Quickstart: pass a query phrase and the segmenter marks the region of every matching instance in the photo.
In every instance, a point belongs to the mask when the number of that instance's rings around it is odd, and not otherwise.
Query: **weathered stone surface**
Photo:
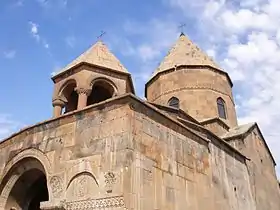
[[[200,210],[280,210],[280,193],[274,166],[274,160],[259,130],[255,127],[249,127],[246,132],[240,132],[239,127],[233,129],[237,122],[230,83],[226,73],[213,68],[213,63],[198,50],[190,47],[196,51],[193,55],[188,54],[188,58],[195,57],[193,65],[205,58],[204,67],[189,68],[175,69],[177,71],[165,72],[165,68],[173,65],[170,59],[175,56],[177,61],[189,62],[183,58],[176,56],[184,56],[184,49],[179,45],[179,53],[173,52],[161,65],[160,77],[157,75],[147,89],[149,103],[127,93],[134,92],[127,73],[90,65],[76,64],[83,56],[70,65],[69,69],[54,77],[55,86],[53,103],[55,118],[25,129],[12,136],[0,143],[0,210],[21,209],[38,209],[40,204],[40,209],[82,210],[95,209],[122,210],[181,210],[185,209]],[[222,95],[227,105],[227,118],[225,122],[220,119],[204,119],[217,116],[216,98]],[[181,110],[177,109],[177,113],[161,106],[174,94],[181,99]],[[68,84],[72,89],[71,98],[65,89]],[[63,106],[71,110],[61,116]],[[101,81],[100,86],[93,88],[94,81]],[[93,96],[91,92],[107,87]],[[90,55],[86,54],[86,60],[94,60]],[[93,100],[94,104],[86,104],[89,99]],[[149,102],[161,103],[156,107]],[[102,99],[106,94],[111,96]],[[188,114],[194,115],[195,119]]]

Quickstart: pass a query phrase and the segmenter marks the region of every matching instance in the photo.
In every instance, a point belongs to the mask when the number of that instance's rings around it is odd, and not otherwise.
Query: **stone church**
[[[103,42],[99,41],[62,70],[52,77],[54,88],[52,100],[53,110],[53,117],[43,122],[25,128],[5,139],[0,144],[0,210],[30,210],[45,209],[88,210],[92,209],[115,210],[119,209],[136,210],[280,210],[280,192],[275,170],[275,161],[257,124],[238,125],[232,89],[233,85],[229,75],[182,33],[178,39],[145,85],[145,100],[136,96],[130,73],[110,51]]]

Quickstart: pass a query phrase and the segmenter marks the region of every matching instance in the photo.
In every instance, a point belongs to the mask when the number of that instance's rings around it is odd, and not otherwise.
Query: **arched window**
[[[89,97],[88,98],[87,105],[95,104],[113,97],[115,93],[115,89],[114,88],[110,83],[105,80],[103,80],[102,79],[94,82],[92,87],[92,91]]]
[[[217,100],[217,104],[218,112],[220,118],[226,119],[226,108],[224,100],[222,98],[218,98]]]
[[[172,107],[180,109],[179,108],[179,99],[175,97],[173,97],[168,101],[168,105]]]

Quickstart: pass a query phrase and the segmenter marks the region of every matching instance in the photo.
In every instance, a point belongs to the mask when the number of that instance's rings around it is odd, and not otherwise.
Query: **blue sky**
[[[0,137],[4,137],[24,126],[32,124],[50,118],[52,114],[52,107],[51,102],[53,87],[51,79],[51,74],[63,67],[93,44],[102,30],[107,31],[103,40],[132,74],[137,94],[143,96],[144,84],[180,33],[179,25],[185,22],[184,32],[216,61],[222,67],[229,73],[234,83],[234,94],[240,124],[254,121],[258,122],[278,163],[280,163],[280,153],[276,150],[279,146],[280,129],[277,123],[280,118],[279,108],[280,104],[280,86],[277,80],[280,76],[280,32],[279,27],[280,21],[280,0],[237,0],[233,1],[225,0],[146,0],[138,1],[122,0],[116,1],[102,0],[2,0],[0,8],[0,61],[1,65],[0,90],[1,97],[0,110]]]
[[[115,54],[134,76],[135,81],[140,77],[140,84],[136,84],[138,94],[142,96],[144,84],[141,74],[149,74],[157,66],[148,58],[149,69],[142,70],[143,61],[137,52],[130,52],[130,48],[137,47],[145,43],[146,39],[150,39],[149,31],[141,27],[153,20],[158,22],[162,19],[171,21],[173,17],[167,18],[166,16],[169,10],[167,5],[159,1],[137,1],[133,2],[128,0],[116,1],[83,1],[83,5],[79,1],[69,0],[32,0],[28,1],[20,0],[8,0],[1,3],[0,12],[0,23],[2,27],[2,32],[0,35],[0,61],[2,65],[1,90],[1,94],[5,103],[1,103],[0,108],[2,115],[9,115],[9,119],[17,121],[21,124],[29,125],[42,120],[48,119],[52,113],[51,99],[53,87],[51,79],[51,73],[58,70],[68,63],[95,42],[102,30],[107,31],[103,39]],[[177,37],[177,26],[181,23],[178,21],[172,26],[174,31],[173,42]],[[165,34],[164,26],[161,26],[159,33]],[[156,57],[162,57],[160,52]],[[133,26],[139,25],[139,28]],[[149,45],[149,41],[145,44]]]
[[[107,33],[103,40],[109,45],[116,55],[129,70],[132,74],[139,72],[141,63],[136,56],[127,56],[122,47],[122,41],[127,38],[132,45],[137,45],[142,43],[145,38],[131,32],[125,33],[125,24],[129,25],[130,21],[142,24],[149,22],[151,18],[155,18],[164,17],[168,8],[156,1],[148,1],[144,5],[142,1],[133,2],[128,0],[116,1],[83,1],[83,5],[78,1],[53,0],[7,1],[1,2],[0,13],[0,23],[2,27],[0,38],[0,61],[2,65],[1,90],[1,94],[5,103],[1,103],[0,107],[1,113],[8,113],[12,118],[25,124],[29,124],[49,118],[52,112],[51,101],[52,88],[51,73],[61,68],[77,56],[94,43],[101,30],[103,30]],[[140,95],[142,94],[143,84],[136,86]],[[174,36],[174,40],[178,37]]]

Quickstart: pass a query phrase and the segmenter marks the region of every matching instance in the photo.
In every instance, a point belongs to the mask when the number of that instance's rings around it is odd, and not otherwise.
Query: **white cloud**
[[[39,5],[45,9],[62,9],[67,8],[68,4],[69,4],[69,0],[36,0]]]
[[[206,51],[207,55],[214,59],[216,56],[216,51],[213,49],[209,49],[207,50]]]
[[[245,30],[255,29],[268,30],[274,30],[277,25],[277,21],[271,18],[268,14],[264,13],[258,13],[253,11],[249,9],[241,9],[237,11],[225,10],[225,12],[224,10],[218,20],[222,25],[230,31],[233,32],[243,33]]]
[[[16,51],[14,50],[8,50],[10,51],[6,51],[3,53],[5,58],[9,59],[13,59],[16,55]]]
[[[10,115],[6,114],[1,114],[0,112],[0,140],[2,140],[4,138],[8,137],[8,135],[9,135],[16,131],[21,127],[23,126],[23,124],[18,122],[13,119],[12,118]]]
[[[15,2],[12,6],[18,7],[22,7],[24,4],[24,0],[19,0]]]
[[[45,38],[42,37],[39,33],[39,26],[38,24],[31,21],[29,21],[30,31],[30,32],[32,36],[37,42],[42,44],[42,45],[45,49],[49,49],[50,47],[49,43],[47,42]]]
[[[76,44],[76,38],[73,36],[69,36],[65,38],[66,45],[71,48],[74,48]]]
[[[166,54],[166,49],[168,49],[173,43],[175,41],[174,38],[178,37],[179,33],[179,29],[177,24],[171,21],[164,21],[157,19],[153,19],[144,24],[139,22],[127,21],[124,25],[124,29],[125,33],[134,37],[139,37],[138,43],[134,47],[129,40],[125,40],[127,51],[126,49],[124,55],[140,57],[142,62],[141,66],[145,66],[145,68],[140,68],[138,74],[137,78],[139,83],[146,83],[148,78],[147,75],[151,75],[153,70],[159,65],[158,61]]]
[[[38,26],[39,28],[38,24],[35,23],[31,21],[29,21],[30,31],[31,34],[33,38],[35,38],[38,43],[40,40],[40,36],[38,32]]]
[[[140,46],[139,45],[138,51],[139,55],[144,62],[149,61],[147,60],[152,60],[160,55],[160,51],[148,45],[144,44]]]

